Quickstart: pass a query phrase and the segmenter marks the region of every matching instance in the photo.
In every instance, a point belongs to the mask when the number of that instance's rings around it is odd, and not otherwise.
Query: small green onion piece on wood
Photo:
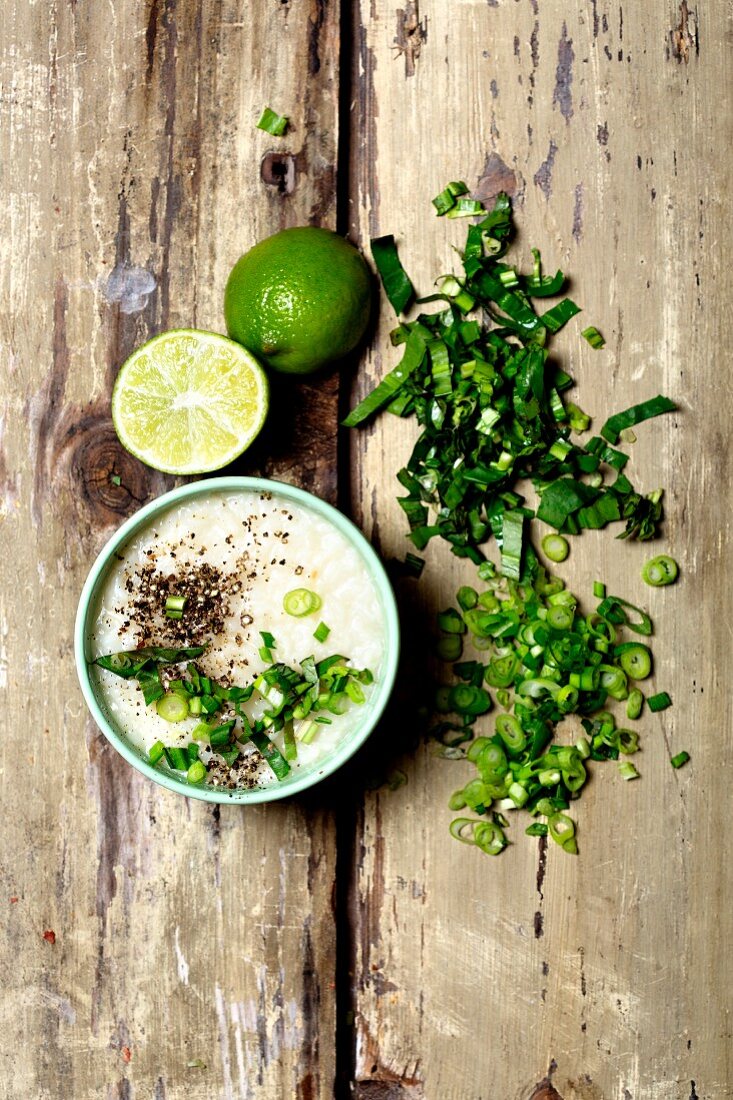
[[[257,124],[258,128],[274,136],[283,136],[286,132],[289,120],[286,116],[280,115],[268,107],[265,107]]]
[[[544,536],[541,543],[543,552],[548,559],[555,563],[560,563],[566,560],[569,554],[569,542],[561,535],[551,533]]]
[[[604,338],[595,326],[589,326],[581,331],[581,336],[596,350],[603,348],[605,344],[605,340]]]
[[[646,562],[642,570],[642,579],[650,586],[659,587],[671,584],[677,579],[679,571],[678,563],[671,557],[663,554],[655,557]]]
[[[643,709],[644,699],[643,693],[638,689],[632,689],[628,696],[626,708],[626,713],[628,718],[634,720],[639,718]]]

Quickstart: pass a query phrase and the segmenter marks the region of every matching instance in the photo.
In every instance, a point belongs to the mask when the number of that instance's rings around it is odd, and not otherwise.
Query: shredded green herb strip
[[[634,406],[609,418],[601,430],[601,435],[612,444],[617,444],[621,431],[664,413],[676,410],[676,404],[662,394],[654,398]]]
[[[623,639],[624,630],[653,629],[646,613],[615,596],[606,597],[604,585],[594,585],[599,602],[594,614],[583,615],[578,600],[560,578],[550,576],[530,552],[518,580],[492,575],[487,563],[482,569],[486,587],[482,592],[465,585],[458,592],[457,605],[438,614],[441,642],[445,643],[457,682],[438,687],[434,703],[440,719],[431,732],[443,756],[464,757],[476,766],[478,775],[450,797],[451,811],[469,810],[479,817],[454,819],[450,830],[460,839],[496,856],[506,845],[507,820],[497,822],[496,816],[519,808],[542,820],[525,830],[532,836],[548,835],[567,852],[577,853],[575,824],[565,811],[579,797],[591,764],[632,755],[638,751],[638,733],[618,726],[607,703],[627,701],[630,717],[640,715],[643,696],[633,685],[635,679],[651,670],[651,653],[646,645]],[[580,715],[585,735],[571,745],[555,743],[556,727],[570,714]],[[494,734],[475,736],[474,723],[494,706],[488,689],[494,689],[502,711],[494,718]],[[479,824],[491,821],[491,844],[483,845],[477,840]],[[625,760],[619,768],[622,779],[636,778],[639,772]],[[461,659],[465,642],[469,640],[482,659]]]
[[[397,314],[405,312],[414,298],[414,288],[402,265],[398,255],[394,237],[391,234],[372,239],[370,243],[372,255],[387,296]]]
[[[434,536],[448,540],[455,554],[479,564],[484,561],[483,545],[493,536],[501,542],[505,512],[533,516],[515,487],[521,479],[530,479],[541,498],[536,515],[564,535],[623,522],[622,538],[653,539],[662,518],[662,490],[642,496],[623,471],[629,456],[613,448],[623,429],[675,406],[662,396],[608,419],[602,434],[582,444],[570,437],[588,428],[591,419],[563,396],[574,381],[548,357],[548,341],[579,309],[569,298],[542,313],[536,312],[531,299],[562,292],[564,273],[543,277],[539,251],[533,249],[533,273],[526,277],[504,261],[512,231],[511,205],[506,194],[501,193],[491,211],[479,208],[480,221],[468,227],[463,255],[463,275],[439,279],[439,293],[424,301],[439,302],[438,310],[401,324],[392,334],[393,344],[403,346],[403,359],[349,414],[343,424],[354,428],[384,408],[396,416],[415,417],[421,430],[406,466],[396,475],[407,494],[400,499],[415,550],[422,551]],[[461,213],[468,187],[452,182],[433,202],[439,214]],[[510,576],[517,570],[512,544],[501,559]],[[516,521],[510,520],[508,530],[516,535]]]
[[[247,740],[257,748],[279,781],[291,772],[290,761],[297,759],[297,741],[312,742],[320,723],[330,724],[331,719],[319,716],[310,721],[309,716],[323,710],[340,715],[351,705],[362,705],[366,700],[364,688],[375,681],[371,670],[352,668],[344,656],[336,653],[316,663],[314,656],[303,659],[298,670],[278,662],[264,669],[248,687],[224,686],[204,674],[194,660],[205,653],[205,646],[180,649],[149,647],[102,656],[93,663],[121,677],[137,679],[147,704],[156,703],[157,712],[169,722],[177,723],[192,715],[203,715],[214,720],[200,722],[191,732],[192,742],[184,748],[156,742],[148,753],[150,763],[156,765],[164,760],[174,771],[186,771],[188,783],[201,783],[219,758],[232,767]],[[250,722],[241,707],[257,692],[269,705],[262,717]],[[160,667],[186,664],[178,677],[166,676],[167,691],[160,678]],[[260,632],[271,661],[276,639],[267,631]],[[208,765],[199,760],[199,741],[209,746],[213,755]],[[282,734],[283,751],[271,740],[273,734]],[[320,623],[318,640],[325,640],[329,629]]]
[[[280,115],[268,107],[265,107],[257,124],[258,128],[274,136],[283,136],[287,129],[289,120],[286,116]]]

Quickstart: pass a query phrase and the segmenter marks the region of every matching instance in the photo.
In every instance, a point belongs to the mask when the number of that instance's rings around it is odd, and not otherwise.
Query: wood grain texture
[[[92,559],[119,520],[172,484],[122,452],[109,421],[110,386],[119,364],[138,342],[162,328],[189,325],[221,330],[224,281],[236,257],[257,239],[287,224],[335,222],[334,179],[337,146],[338,40],[336,5],[323,0],[209,0],[191,5],[172,0],[24,3],[9,0],[0,13],[1,63],[0,332],[3,374],[0,456],[0,526],[3,543],[0,667],[4,704],[1,885],[3,993],[1,1003],[3,1096],[132,1099],[297,1097],[306,1100],[331,1094],[334,1071],[334,838],[326,811],[299,803],[245,811],[187,802],[153,786],[125,765],[87,718],[73,672],[72,631],[77,596]],[[238,468],[269,473],[335,497],[335,430],[335,380],[302,387],[296,400],[305,443],[273,436]],[[291,131],[279,142],[254,127],[266,101],[292,118]]]
[[[721,0],[704,5],[591,3],[574,9],[556,0],[463,0],[449,5],[433,0],[392,8],[361,0],[356,17],[352,127],[353,231],[362,239],[392,231],[421,294],[431,293],[433,277],[457,266],[450,246],[461,244],[466,226],[432,218],[430,200],[449,180],[463,178],[487,200],[503,187],[514,199],[520,229],[513,254],[527,267],[531,243],[573,276],[572,292],[608,339],[605,352],[592,352],[572,323],[555,343],[557,358],[578,380],[578,401],[597,417],[663,391],[679,401],[679,414],[639,429],[632,471],[645,490],[667,486],[665,542],[681,563],[682,581],[673,590],[651,591],[638,577],[649,547],[620,544],[606,531],[576,539],[562,573],[581,594],[600,576],[613,590],[649,607],[657,622],[655,687],[672,693],[674,709],[643,720],[642,781],[622,784],[612,765],[598,771],[577,809],[581,854],[576,860],[512,827],[512,847],[496,861],[449,840],[447,796],[470,775],[466,765],[435,759],[427,748],[403,762],[409,784],[367,796],[356,840],[354,996],[357,1097],[426,1100],[689,1100],[733,1096],[730,1018],[732,893],[724,859],[732,708],[724,674],[731,616],[729,404],[721,392],[723,317],[727,315],[726,256],[730,253],[731,9]],[[411,451],[415,426],[385,415],[353,441],[353,491],[361,520],[386,556],[403,557],[406,546],[394,475]],[[471,569],[430,545],[424,578],[402,596],[417,607],[405,649],[422,649],[431,613],[472,577]],[[386,335],[394,323],[387,306],[354,397],[362,395],[396,360]],[[687,747],[694,761],[679,773],[670,768],[669,755]]]

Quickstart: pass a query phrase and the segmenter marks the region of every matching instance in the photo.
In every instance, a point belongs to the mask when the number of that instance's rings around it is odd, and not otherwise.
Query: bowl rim
[[[237,805],[255,804],[289,798],[313,786],[332,774],[361,748],[381,718],[395,682],[400,652],[400,626],[395,595],[383,564],[371,545],[355,524],[334,506],[306,490],[279,480],[241,475],[231,475],[198,480],[173,489],[146,504],[121,524],[106,542],[93,562],[81,591],[74,627],[74,651],[77,674],[85,702],[95,723],[113,747],[130,765],[163,788],[204,802]],[[91,678],[88,651],[89,620],[95,597],[115,551],[160,512],[175,504],[202,494],[243,490],[273,493],[297,502],[329,521],[360,553],[380,594],[385,618],[385,652],[384,667],[363,724],[356,729],[351,737],[313,771],[293,779],[284,789],[280,785],[264,788],[228,790],[187,785],[185,781],[160,771],[144,759],[110,723],[98,702]]]

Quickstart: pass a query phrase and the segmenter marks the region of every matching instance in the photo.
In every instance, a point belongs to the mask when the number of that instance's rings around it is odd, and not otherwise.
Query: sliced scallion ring
[[[626,643],[615,647],[614,654],[618,659],[622,669],[631,679],[640,680],[647,678],[651,672],[652,660],[650,648],[640,643]]]
[[[642,579],[650,586],[659,587],[671,584],[677,579],[679,571],[678,563],[668,555],[663,554],[655,557],[646,562],[642,569]]]
[[[283,599],[283,607],[286,613],[294,617],[304,617],[321,609],[322,599],[314,592],[305,588],[297,588],[286,593]]]
[[[182,721],[189,716],[189,705],[186,699],[176,692],[168,692],[158,699],[156,703],[156,710],[159,716],[168,722],[175,723]]]
[[[541,543],[543,552],[548,559],[555,563],[560,563],[566,560],[569,554],[569,543],[562,535],[551,533],[544,536]]]

